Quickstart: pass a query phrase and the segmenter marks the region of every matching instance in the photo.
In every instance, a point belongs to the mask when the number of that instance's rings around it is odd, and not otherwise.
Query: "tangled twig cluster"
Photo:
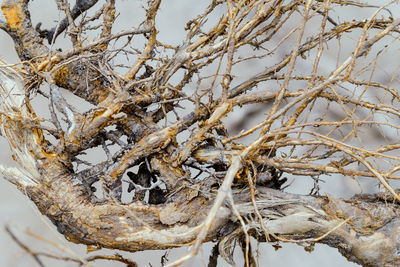
[[[247,265],[255,264],[249,245],[250,235],[261,241],[325,243],[338,248],[350,260],[364,264],[393,264],[400,261],[396,253],[397,240],[391,233],[399,223],[395,218],[399,212],[396,204],[385,204],[385,200],[399,201],[400,197],[388,180],[400,178],[397,173],[400,160],[396,153],[400,147],[396,136],[400,97],[395,68],[390,84],[375,80],[374,74],[381,56],[397,49],[390,41],[398,39],[400,19],[392,18],[390,8],[394,1],[380,7],[349,1],[292,1],[272,0],[254,1],[214,0],[185,26],[186,36],[178,46],[159,40],[157,15],[160,11],[161,0],[148,0],[142,22],[125,31],[113,33],[113,25],[119,20],[115,0],[108,0],[103,4],[88,0],[78,1],[72,9],[66,0],[57,0],[57,7],[66,16],[50,30],[32,25],[27,0],[6,0],[1,6],[5,19],[0,25],[12,38],[21,61],[20,68],[4,63],[0,69],[1,95],[0,109],[1,133],[8,141],[21,168],[0,168],[5,177],[27,195],[69,241],[93,246],[134,251],[194,245],[190,253],[171,265],[176,265],[195,255],[203,242],[218,240],[220,254],[233,265],[232,248],[237,240],[241,240]],[[347,200],[318,196],[318,176],[334,174],[357,179],[362,176],[376,178],[389,194],[357,197]],[[288,175],[312,177],[316,182],[312,191],[315,196],[301,196],[284,193],[282,187]],[[331,12],[344,7],[352,10],[369,9],[373,11],[368,19],[334,19]],[[82,111],[67,99],[64,89],[87,102],[87,108]],[[32,102],[39,97],[48,105],[48,116],[39,116]],[[246,118],[235,118],[241,109],[257,113],[262,119],[254,123]],[[81,157],[95,148],[104,159],[93,163]],[[64,51],[54,49],[62,35],[71,42],[71,48]],[[369,246],[379,241],[380,253],[370,253]],[[332,57],[336,53],[336,64],[326,64]],[[379,135],[379,142],[372,142],[370,135]],[[245,74],[246,68],[251,68],[252,74]],[[342,51],[342,38],[347,47]],[[363,220],[353,216],[361,213]]]

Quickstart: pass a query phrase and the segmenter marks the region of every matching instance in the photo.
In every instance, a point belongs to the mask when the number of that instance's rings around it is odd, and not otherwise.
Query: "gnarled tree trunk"
[[[361,79],[361,72],[376,71],[362,60],[385,50],[373,50],[375,45],[389,36],[398,36],[400,19],[380,16],[387,6],[379,8],[366,20],[335,22],[328,14],[340,5],[356,8],[375,8],[371,6],[348,1],[212,1],[206,10],[187,24],[187,37],[180,46],[165,44],[157,39],[157,16],[162,0],[148,1],[142,24],[123,32],[111,33],[116,19],[115,1],[108,0],[100,7],[96,1],[80,1],[71,9],[67,1],[57,1],[58,8],[65,13],[65,19],[49,31],[32,26],[26,0],[6,0],[1,7],[7,21],[0,21],[0,25],[14,40],[16,50],[22,62],[21,68],[3,62],[0,66],[0,107],[1,135],[9,141],[18,168],[0,166],[2,174],[33,201],[40,211],[56,225],[59,232],[72,242],[98,247],[134,251],[169,248],[193,245],[191,253],[171,265],[176,265],[195,255],[203,242],[218,241],[220,254],[233,266],[232,251],[236,240],[248,240],[251,235],[261,242],[275,241],[307,243],[323,243],[336,248],[349,260],[367,266],[400,266],[399,247],[399,195],[388,180],[400,178],[396,175],[400,160],[396,155],[399,140],[386,140],[375,147],[357,139],[364,132],[382,126],[398,129],[392,118],[400,118],[398,90],[391,86]],[[285,173],[316,178],[321,175],[336,174],[351,177],[375,177],[386,191],[375,195],[357,195],[349,199],[336,198],[332,196],[289,194],[282,189]],[[295,35],[295,41],[283,37],[277,44],[289,42],[291,52],[274,64],[266,65],[251,77],[241,77],[233,68],[248,60],[256,60],[268,64],[264,59],[278,48],[267,48],[270,40],[292,19],[299,22],[296,29],[284,35]],[[356,29],[360,30],[351,53],[327,74],[320,67],[326,48],[324,44]],[[262,121],[240,132],[232,133],[224,123],[224,118],[242,106],[250,106],[266,102],[260,113],[266,112]],[[39,117],[30,103],[37,93],[44,95],[51,117]],[[92,163],[81,160],[80,156],[92,148],[100,148],[108,160]],[[63,88],[88,102],[89,108],[82,113],[64,97]],[[73,48],[63,52],[54,49],[56,38],[66,29]],[[207,19],[218,7],[225,11],[211,28],[205,26]],[[113,61],[116,56],[125,54],[130,59],[125,72]],[[301,57],[312,59],[309,68],[298,70],[294,67]],[[313,19],[319,20],[320,27],[306,38],[308,26]],[[379,90],[375,99],[365,99],[364,94],[370,87]],[[341,107],[342,115],[329,117],[330,105]],[[75,19],[92,8],[98,9],[97,13],[83,18],[79,24]],[[97,40],[90,40],[87,34],[92,29],[101,29]],[[134,40],[143,36],[145,47],[134,47]],[[212,76],[200,73],[208,67],[215,72]],[[252,137],[251,142],[241,143],[242,137]],[[185,113],[179,114],[181,104],[186,106]],[[245,256],[247,264],[254,264],[251,257]],[[191,136],[183,140],[178,137],[180,133]],[[319,115],[322,106],[326,115]]]

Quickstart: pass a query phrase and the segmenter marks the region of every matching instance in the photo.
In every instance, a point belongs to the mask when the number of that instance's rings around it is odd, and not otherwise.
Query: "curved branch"
[[[0,67],[1,80],[1,114],[7,112],[13,116],[1,116],[2,134],[12,140],[12,147],[17,159],[23,168],[15,169],[0,167],[1,172],[17,185],[57,227],[59,231],[70,241],[90,245],[132,251],[151,249],[162,249],[188,245],[194,242],[203,227],[203,223],[212,206],[213,196],[203,197],[197,190],[187,189],[180,191],[173,202],[157,205],[153,205],[137,202],[124,205],[111,200],[105,200],[101,203],[95,203],[89,200],[88,193],[82,185],[76,182],[75,176],[59,159],[58,155],[45,153],[40,145],[41,139],[41,130],[32,131],[22,123],[10,117],[31,116],[29,109],[24,107],[20,91],[24,89],[22,79],[11,67]],[[324,243],[336,248],[350,260],[368,266],[400,265],[400,258],[395,251],[399,245],[400,207],[396,204],[389,204],[392,200],[390,195],[360,195],[348,200],[336,199],[332,197],[318,197],[294,195],[271,189],[258,187],[256,207],[263,219],[262,223],[255,220],[248,224],[248,232],[271,234],[278,237],[281,241]],[[227,242],[233,238],[232,234],[239,237],[241,231],[227,232],[225,225],[230,224],[237,228],[234,218],[229,207],[223,205],[218,210],[203,241],[209,241],[218,236],[228,236],[220,242]],[[252,218],[255,211],[248,191],[243,190],[232,192],[237,210],[245,217]],[[265,241],[264,235],[255,234],[257,238]],[[262,229],[269,229],[267,233]]]
[[[39,23],[36,27],[36,28],[39,33],[41,37],[47,39],[47,40],[49,44],[53,43],[59,35],[60,34],[66,30],[70,23],[68,17],[65,17],[64,19],[59,22],[57,26],[54,27],[50,30],[42,30],[40,29],[41,23]],[[76,1],[76,3],[73,8],[70,12],[70,16],[72,20],[74,20],[82,14],[88,10],[98,2],[98,0],[79,0],[81,1]]]
[[[15,159],[21,167],[9,168],[0,165],[1,173],[31,199],[43,214],[51,220],[68,240],[92,246],[134,251],[195,245],[186,259],[196,254],[202,242],[218,240],[221,255],[230,263],[231,254],[226,248],[250,235],[262,242],[267,241],[322,243],[335,247],[350,260],[367,266],[399,265],[399,205],[391,198],[400,196],[385,180],[398,178],[400,158],[392,155],[400,145],[387,143],[377,149],[353,143],[350,137],[356,137],[358,127],[383,126],[398,129],[394,122],[371,119],[374,114],[399,116],[398,110],[382,96],[379,101],[362,99],[364,92],[347,97],[340,95],[340,87],[347,82],[367,86],[373,83],[355,81],[359,74],[354,72],[356,59],[367,55],[374,44],[397,30],[400,20],[373,20],[381,9],[365,21],[345,22],[311,37],[303,44],[298,41],[289,71],[295,70],[294,58],[319,46],[313,70],[296,69],[295,77],[281,73],[291,60],[283,56],[278,64],[268,66],[252,78],[237,79],[233,66],[250,59],[265,59],[277,49],[261,54],[246,52],[243,60],[239,49],[262,47],[281,29],[292,14],[303,11],[304,1],[293,1],[284,6],[281,0],[232,3],[227,1],[227,11],[214,26],[204,32],[203,25],[215,7],[224,3],[214,1],[201,16],[189,22],[187,38],[179,48],[158,42],[155,20],[161,0],[151,3],[144,22],[129,31],[110,34],[115,18],[114,0],[108,1],[102,10],[104,23],[86,28],[82,26],[100,17],[100,12],[73,29],[88,33],[103,26],[98,40],[75,38],[72,49],[65,52],[51,51],[31,24],[26,0],[5,0],[1,5],[7,21],[0,24],[13,37],[19,57],[25,60],[25,73],[30,83],[26,85],[19,72],[0,63],[0,134],[8,139]],[[304,175],[338,173],[349,176],[362,175],[378,178],[392,195],[359,195],[347,200],[329,197],[288,194],[278,190],[286,178],[280,179],[283,171]],[[322,57],[322,44],[355,28],[363,28],[352,53],[327,76],[317,73],[317,64]],[[234,107],[276,101],[267,119],[231,137],[221,121]],[[54,128],[45,125],[46,119],[38,118],[30,104],[30,95],[45,80],[50,86],[49,107]],[[345,118],[319,122],[307,115],[321,99],[329,103],[339,102]],[[78,113],[57,88],[62,87],[96,106],[86,112]],[[72,27],[77,16],[98,1],[76,1],[87,6],[69,11],[67,1],[59,1],[59,7],[65,12]],[[246,95],[246,90],[253,89],[263,81],[284,79],[284,89],[280,94],[266,88]],[[97,146],[102,148],[107,160],[96,164],[77,157]],[[308,1],[310,10],[317,11],[304,17],[301,30],[320,9],[328,16],[330,4]],[[122,182],[130,183],[126,193],[135,190],[134,198],[126,205],[122,199]],[[247,146],[232,141],[249,136],[262,128],[261,134]],[[139,33],[149,38],[145,47],[137,48],[131,38]],[[124,54],[136,64],[117,65],[113,63],[115,56]],[[219,64],[212,76],[196,75],[203,67],[213,68],[219,57]],[[307,90],[299,90],[294,83],[289,87],[288,82],[296,79],[308,81]],[[187,99],[192,109],[183,115],[175,111]],[[368,163],[379,159],[393,160],[388,168]],[[115,47],[106,44],[125,36],[128,41]],[[369,171],[342,167],[361,162]],[[188,84],[192,78],[199,83],[191,96]],[[185,72],[175,86],[171,78],[181,71]],[[365,118],[358,118],[357,109],[371,111]],[[176,137],[179,133],[191,135],[185,142]],[[294,30],[279,42],[278,46],[288,42]],[[227,54],[226,72],[221,76],[220,70]],[[101,193],[95,194],[94,182],[99,182]],[[120,67],[128,69],[126,77],[118,73]],[[394,91],[382,85],[384,94]],[[371,28],[380,30],[374,35],[369,32]],[[89,169],[77,168],[83,162]],[[323,128],[321,134],[312,127]],[[340,161],[332,160],[345,155]],[[155,191],[159,198],[151,196]],[[137,173],[130,172],[137,167]]]
[[[57,227],[59,231],[70,241],[89,245],[133,251],[152,249],[162,249],[188,245],[195,240],[202,226],[201,222],[207,214],[212,199],[208,199],[198,194],[197,190],[184,190],[178,194],[174,202],[156,206],[148,205],[137,202],[126,205],[120,204],[111,199],[99,204],[92,203],[89,199],[89,195],[84,186],[78,183],[76,178],[62,162],[62,156],[55,153],[48,154],[42,147],[42,132],[38,129],[33,131],[22,123],[11,118],[24,116],[33,118],[29,110],[23,105],[24,95],[23,81],[18,73],[9,67],[0,66],[0,94],[2,101],[0,107],[1,115],[0,119],[2,134],[12,142],[12,148],[18,162],[23,168],[6,168],[0,165],[0,170],[7,179],[15,183]],[[211,240],[216,237],[220,228],[227,222],[230,212],[227,208],[220,208],[219,214],[205,240]],[[6,112],[12,116],[3,116]]]
[[[248,225],[248,231],[255,230],[263,232],[262,224],[271,233],[277,235],[281,241],[300,243],[304,242],[315,243],[322,243],[338,249],[341,254],[351,261],[366,266],[398,266],[400,262],[398,251],[400,232],[400,208],[398,204],[393,203],[393,197],[388,194],[364,195],[357,195],[348,200],[335,198],[330,196],[324,197],[302,196],[265,188],[258,188],[256,207],[263,218],[264,222],[254,221]],[[243,216],[249,216],[249,210],[254,210],[254,206],[243,199],[244,193],[237,196],[236,203],[238,209]],[[265,236],[259,235],[260,240],[265,240]]]

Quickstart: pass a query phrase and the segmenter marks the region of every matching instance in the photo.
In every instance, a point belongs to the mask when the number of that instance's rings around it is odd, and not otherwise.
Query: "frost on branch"
[[[347,1],[212,1],[187,23],[185,37],[179,45],[166,43],[158,37],[161,0],[149,1],[138,16],[140,23],[120,32],[114,32],[113,27],[118,21],[118,5],[114,2],[80,1],[73,7],[66,1],[56,1],[58,9],[64,16],[59,25],[47,29],[32,25],[27,1],[10,0],[1,2],[5,21],[0,21],[0,28],[11,36],[21,62],[18,66],[2,62],[0,68],[0,107],[1,135],[8,140],[18,168],[0,167],[4,176],[30,198],[69,241],[94,247],[136,251],[192,246],[189,253],[170,266],[178,265],[196,254],[203,242],[216,241],[220,255],[233,266],[233,249],[237,242],[242,247],[247,265],[256,264],[249,242],[251,236],[260,242],[291,242],[310,245],[323,243],[336,248],[349,260],[368,266],[395,266],[399,264],[399,195],[390,182],[400,178],[397,174],[399,164],[396,120],[400,118],[398,84],[394,77],[390,84],[374,80],[380,58],[398,49],[390,40],[398,38],[400,20],[391,18],[391,2],[381,7]],[[383,188],[382,193],[357,195],[347,200],[319,193],[320,179],[334,179],[339,176],[355,179],[373,178]],[[289,175],[294,179],[313,179],[314,185],[309,195],[284,193]],[[331,13],[338,8],[372,11],[366,19],[335,20]],[[237,117],[241,108],[258,113],[259,122]],[[71,47],[63,51],[56,48],[60,38],[69,39]],[[39,98],[48,115],[41,115],[38,107],[32,103]],[[69,99],[71,93],[86,105],[84,109]],[[251,73],[244,72],[249,63],[259,66]],[[91,153],[102,156],[101,161],[85,157]],[[341,50],[341,39],[351,48]],[[324,64],[332,59],[331,52],[337,64]],[[369,139],[374,134],[379,136],[378,141]],[[395,76],[397,68],[388,70]]]

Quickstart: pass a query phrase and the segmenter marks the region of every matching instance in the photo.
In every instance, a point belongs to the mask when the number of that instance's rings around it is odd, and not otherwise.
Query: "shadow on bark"
[[[400,20],[392,18],[390,11],[393,1],[381,7],[349,1],[213,1],[186,25],[186,37],[178,47],[158,40],[158,22],[161,0],[148,1],[141,24],[118,33],[111,31],[118,18],[116,1],[108,0],[99,7],[97,1],[80,1],[72,8],[67,1],[57,1],[57,7],[64,17],[48,31],[32,25],[27,0],[2,1],[1,7],[6,20],[0,22],[0,27],[12,37],[21,62],[15,66],[2,62],[0,68],[0,105],[1,135],[8,140],[15,160],[21,165],[17,168],[0,166],[2,174],[22,191],[69,241],[94,247],[136,251],[192,246],[189,253],[167,266],[176,266],[195,256],[203,242],[218,242],[210,259],[210,266],[215,266],[219,255],[234,266],[233,249],[239,243],[247,266],[256,264],[249,241],[251,236],[260,242],[290,242],[312,245],[320,242],[336,248],[350,261],[367,266],[399,266],[399,195],[389,181],[400,178],[397,174],[400,158],[396,156],[400,147],[397,138],[399,111],[398,81],[394,78],[388,83],[374,80],[374,73],[379,71],[380,60],[399,48],[391,42],[398,38]],[[376,194],[361,194],[348,199],[319,194],[320,176],[339,175],[355,179],[374,178],[384,190]],[[296,179],[312,178],[315,183],[309,195],[285,193],[288,173]],[[373,10],[368,19],[336,20],[330,14],[340,8],[351,10]],[[39,117],[31,101],[40,96],[48,108],[49,117]],[[56,41],[63,33],[73,46],[64,52],[55,49]],[[87,102],[86,110],[82,111],[66,97],[66,90]],[[8,231],[15,241],[40,264],[39,256],[50,256],[33,252]],[[94,149],[106,159],[95,162],[85,159],[84,155]],[[251,64],[260,65],[252,76],[240,73]],[[116,255],[107,259],[135,266],[134,262]],[[341,39],[354,42],[342,52]],[[332,58],[338,62],[333,67],[324,63]],[[97,39],[88,37],[91,30],[97,33]],[[250,107],[237,119],[243,107]],[[259,115],[262,119],[258,122],[250,119]],[[397,70],[392,67],[393,78]]]

